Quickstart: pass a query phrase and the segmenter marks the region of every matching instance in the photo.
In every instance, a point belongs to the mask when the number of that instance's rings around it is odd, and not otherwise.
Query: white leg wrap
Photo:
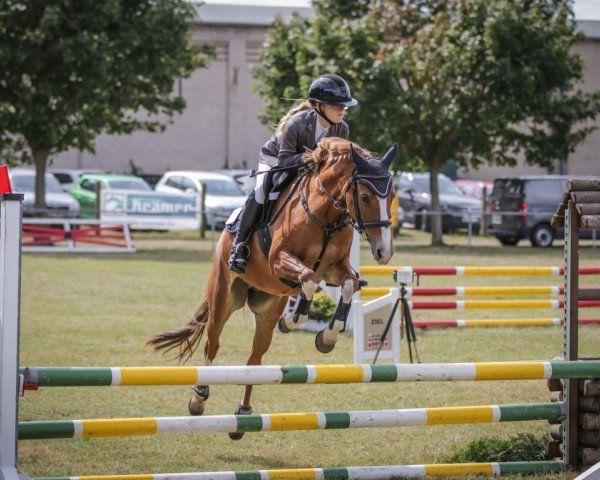
[[[284,314],[284,322],[286,326],[287,326],[289,330],[294,330],[300,327],[304,323],[308,320],[308,315],[300,315],[297,322],[293,322],[293,317],[295,313],[296,309],[300,302],[297,302],[293,310],[289,311]]]
[[[323,343],[327,345],[331,345],[336,343],[339,333],[344,327],[344,322],[337,320],[333,323],[333,326],[330,330],[329,326],[322,331],[323,333],[322,337],[323,339]]]
[[[342,295],[343,303],[350,303],[354,293],[354,285],[352,281],[353,280],[346,280],[343,285],[342,288]]]

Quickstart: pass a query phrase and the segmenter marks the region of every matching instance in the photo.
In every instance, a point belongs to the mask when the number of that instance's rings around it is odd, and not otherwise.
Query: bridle
[[[351,177],[346,183],[340,194],[336,197],[324,185],[318,167],[315,172],[320,190],[332,203],[336,210],[340,210],[340,214],[333,223],[326,225],[319,221],[311,211],[302,188],[300,187],[301,203],[309,218],[321,228],[327,236],[333,236],[347,225],[351,225],[359,234],[368,240],[369,236],[365,229],[378,227],[385,228],[391,228],[391,220],[365,221],[361,213],[358,195],[358,183],[366,183],[369,188],[374,191],[368,184],[370,180],[389,180],[392,175],[389,171],[384,174],[369,174],[359,173],[354,169]],[[347,192],[352,187],[353,208],[357,219],[353,218],[347,205],[345,199]],[[374,192],[378,197],[377,192]]]
[[[384,174],[364,174],[358,173],[354,170],[351,177],[346,183],[340,194],[336,197],[324,185],[320,175],[319,167],[313,162],[307,162],[301,166],[307,168],[300,175],[284,201],[266,226],[271,227],[282,213],[285,207],[291,199],[295,191],[299,190],[301,204],[310,220],[314,223],[325,233],[320,253],[312,269],[314,272],[318,269],[321,263],[328,245],[332,237],[350,224],[362,237],[369,241],[369,236],[365,229],[374,227],[391,228],[390,220],[364,221],[360,209],[358,198],[358,183],[365,183],[377,196],[381,196],[370,185],[369,180],[383,179],[389,181],[392,175],[389,171]],[[319,186],[320,191],[331,201],[335,209],[340,211],[338,217],[331,223],[327,225],[320,221],[311,210],[303,190],[308,184],[308,179],[302,186],[302,180],[310,178],[309,173],[315,173]],[[353,219],[344,197],[352,187],[353,206],[357,218]],[[288,166],[277,170],[288,170]]]

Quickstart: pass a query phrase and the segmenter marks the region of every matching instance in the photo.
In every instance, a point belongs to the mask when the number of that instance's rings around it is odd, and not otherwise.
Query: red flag
[[[0,194],[11,193],[12,193],[12,190],[10,180],[8,173],[8,166],[4,165],[5,166],[0,166]]]

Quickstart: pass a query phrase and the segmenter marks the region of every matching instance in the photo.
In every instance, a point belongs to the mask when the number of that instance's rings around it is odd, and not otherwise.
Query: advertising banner
[[[120,190],[102,190],[100,201],[100,218],[104,221],[129,221],[132,229],[165,230],[200,230],[201,214],[200,196],[196,194],[168,194],[156,192],[144,192]]]

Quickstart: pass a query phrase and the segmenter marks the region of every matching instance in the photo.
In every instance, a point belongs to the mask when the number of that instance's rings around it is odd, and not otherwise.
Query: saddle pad
[[[234,210],[226,221],[225,226],[225,230],[229,233],[236,233],[239,225],[241,211],[243,210],[243,207],[239,207]]]

